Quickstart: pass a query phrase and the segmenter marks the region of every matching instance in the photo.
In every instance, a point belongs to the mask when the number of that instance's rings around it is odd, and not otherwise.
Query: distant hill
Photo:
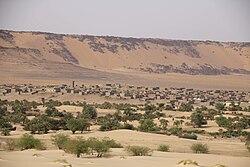
[[[106,36],[72,35],[68,35],[40,32],[17,32],[4,30],[0,30],[0,46],[1,62],[8,62],[21,64],[26,63],[30,65],[39,67],[40,63],[69,63],[73,65],[92,69],[103,70],[107,69],[111,70],[124,68],[137,70],[152,73],[184,73],[194,75],[200,74],[203,75],[215,75],[236,73],[243,74],[250,74],[250,43],[232,42],[200,41],[172,40],[145,38],[129,38]]]

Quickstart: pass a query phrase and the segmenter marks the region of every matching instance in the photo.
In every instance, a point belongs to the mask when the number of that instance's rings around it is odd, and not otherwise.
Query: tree
[[[85,140],[81,138],[76,138],[78,139],[73,139],[66,141],[63,145],[63,150],[68,153],[76,154],[77,158],[79,158],[81,154],[82,154],[86,153],[85,154],[89,152],[88,144],[87,144],[86,140]]]
[[[189,103],[181,103],[181,105],[179,107],[179,111],[188,111],[186,112],[192,111],[193,107],[194,109],[193,105],[192,105]]]
[[[76,131],[81,131],[81,133],[85,130],[87,130],[90,126],[89,120],[81,118],[77,118],[79,119],[72,119],[68,120],[66,125],[68,129],[72,131],[73,135]]]
[[[83,118],[91,119],[95,119],[97,116],[96,108],[93,106],[86,104],[84,104],[82,114],[83,114]]]
[[[36,117],[31,120],[26,124],[25,123],[24,129],[27,130],[31,131],[32,134],[38,133],[39,134],[45,134],[50,130],[51,124],[49,122],[49,118],[47,116],[43,115],[42,115],[38,117]]]
[[[216,123],[217,123],[219,127],[223,127],[229,130],[232,130],[232,122],[227,118],[223,116],[218,117],[216,119]]]
[[[59,112],[53,105],[52,107],[50,106],[46,108],[45,113],[49,116],[54,117],[58,117],[56,116],[60,117],[63,117],[63,113]]]
[[[114,130],[120,128],[121,125],[118,120],[112,117],[106,116],[104,117],[102,117],[98,120],[98,124],[101,125],[100,130],[103,131],[107,131]]]
[[[216,109],[219,110],[224,110],[225,107],[223,103],[216,103],[215,106]]]
[[[153,121],[152,119],[144,119],[139,121],[140,125],[138,127],[139,130],[142,131],[146,132],[153,131],[157,130],[157,126]]]
[[[167,130],[167,128],[169,121],[165,119],[160,119],[160,128],[163,130]]]
[[[191,118],[191,122],[195,128],[196,126],[200,128],[202,125],[207,123],[207,122],[204,118],[204,116],[202,112],[195,112],[193,113],[192,113]]]

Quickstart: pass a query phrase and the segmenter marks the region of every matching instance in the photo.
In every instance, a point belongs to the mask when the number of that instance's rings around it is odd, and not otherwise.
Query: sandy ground
[[[182,160],[189,159],[197,161],[200,166],[211,166],[217,164],[221,164],[226,165],[229,167],[248,167],[250,162],[250,158],[246,157],[237,157],[217,155],[207,154],[208,155],[202,154],[196,154],[174,153],[167,153],[159,152],[155,151],[152,156],[144,157],[135,157],[129,156],[121,149],[113,149],[108,158],[87,158],[85,157],[81,158],[77,158],[73,155],[67,154],[62,151],[58,150],[52,150],[40,151],[32,150],[22,151],[8,152],[0,151],[0,166],[7,167],[28,167],[28,166],[32,167],[36,166],[37,167],[61,167],[68,164],[58,162],[58,160],[65,160],[74,167],[79,167],[83,166],[90,167],[110,167],[112,166],[127,167],[129,166],[134,167],[180,167],[184,165],[177,165],[178,162]]]

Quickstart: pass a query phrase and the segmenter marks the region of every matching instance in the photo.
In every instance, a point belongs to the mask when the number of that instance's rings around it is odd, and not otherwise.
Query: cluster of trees
[[[21,101],[16,100],[11,102],[4,100],[5,101],[0,100],[0,128],[3,135],[10,135],[9,131],[13,128],[12,124],[18,123],[24,126],[25,130],[29,131],[33,134],[37,133],[40,134],[48,133],[49,130],[71,130],[73,134],[77,132],[89,131],[92,124],[100,125],[100,131],[107,131],[119,129],[129,129],[142,131],[178,135],[176,136],[192,139],[197,139],[196,132],[186,132],[181,128],[184,121],[181,119],[174,120],[172,128],[168,128],[169,121],[163,118],[167,116],[161,111],[170,106],[164,106],[164,103],[152,104],[148,103],[139,105],[134,105],[125,103],[123,104],[118,104],[106,102],[102,104],[96,104],[90,105],[85,102],[79,103],[72,103],[67,101],[62,103],[58,101],[51,100],[42,104],[47,107],[44,113],[40,112],[34,114],[34,119],[28,119],[26,111],[35,109],[42,103],[30,102],[25,100]],[[240,130],[249,128],[250,119],[246,116],[230,118],[226,118],[222,116],[216,118],[217,115],[221,115],[224,105],[221,103],[217,103],[216,106],[217,110],[208,108],[203,106],[201,108],[197,108],[192,114],[189,122],[184,123],[199,128],[208,123],[207,120],[214,120],[215,118],[218,125],[225,128],[229,131]],[[60,111],[55,107],[63,104],[67,104],[80,106],[84,109],[75,117],[70,113],[65,111]],[[106,114],[108,115],[98,117],[96,107],[111,109],[116,109],[117,111],[113,114]],[[188,103],[182,103],[179,109],[182,111],[193,111],[193,106]],[[129,123],[131,121],[139,121],[139,126],[135,127]],[[13,112],[8,112],[6,106],[11,106]],[[146,111],[143,114],[136,111],[138,110]],[[159,125],[155,124],[155,119],[159,120]]]
[[[228,117],[229,118],[222,116],[216,118],[216,122],[220,128],[221,127],[225,128],[229,131],[238,130],[238,131],[249,128],[250,126],[250,119],[245,117],[246,116],[240,117],[242,118],[238,117],[232,117],[234,118]]]
[[[80,137],[73,139],[72,139],[67,135],[62,134],[59,134],[52,136],[52,140],[55,145],[60,149],[64,150],[66,152],[74,154],[79,158],[82,154],[85,154],[96,155],[96,157],[101,157],[110,151],[110,148],[122,148],[122,145],[116,142],[115,140],[107,138],[100,139],[93,137],[88,138],[87,140]]]

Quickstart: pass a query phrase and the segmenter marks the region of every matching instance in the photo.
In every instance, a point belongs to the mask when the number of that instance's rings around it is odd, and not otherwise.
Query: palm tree
[[[160,119],[160,127],[164,130],[166,130],[168,125],[169,121],[165,119]]]

